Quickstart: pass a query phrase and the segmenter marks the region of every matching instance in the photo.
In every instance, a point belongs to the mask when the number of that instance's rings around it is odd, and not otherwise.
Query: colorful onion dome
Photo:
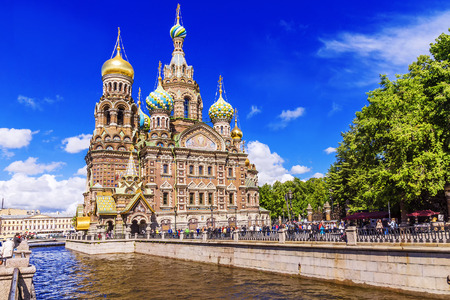
[[[170,35],[172,39],[177,38],[183,38],[183,40],[186,36],[186,30],[184,27],[177,23],[177,24],[173,26],[170,30]]]
[[[150,117],[143,112],[139,106],[139,123],[140,129],[145,131],[149,131],[150,127]]]
[[[225,120],[229,122],[230,122],[233,116],[234,112],[233,107],[222,98],[222,76],[220,76],[219,79],[219,99],[210,107],[209,111],[209,115],[212,121],[219,120]]]
[[[169,93],[166,92],[162,86],[162,81],[160,76],[158,79],[158,86],[156,90],[150,93],[150,95],[146,98],[147,108],[150,112],[157,109],[161,109],[170,112],[173,110],[174,102],[173,98],[171,97]]]
[[[248,158],[245,160],[245,166],[247,166],[247,168],[250,164],[250,162]]]
[[[120,74],[128,76],[134,79],[134,70],[130,63],[122,58],[121,54],[120,41],[120,27],[119,29],[119,34],[118,32],[117,42],[116,55],[115,57],[108,60],[104,63],[101,70],[102,76],[109,74]]]

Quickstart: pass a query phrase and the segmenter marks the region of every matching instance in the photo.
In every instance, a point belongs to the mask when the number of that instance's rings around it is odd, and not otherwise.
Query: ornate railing
[[[389,228],[377,229],[373,228],[369,229],[357,229],[357,242],[364,243],[364,242],[373,243],[450,243],[450,228],[444,228],[412,227],[401,227],[393,229]]]
[[[278,241],[279,239],[279,235],[277,231],[240,231],[238,232],[239,236],[238,239],[241,240],[249,240],[268,241]]]
[[[228,232],[211,231],[206,233],[207,235],[207,239],[209,239],[214,240],[212,239],[219,240],[231,240],[233,239],[233,235],[231,231],[229,232]]]
[[[286,241],[292,241],[307,242],[311,241],[330,242],[345,242],[345,233],[342,229],[342,233],[340,230],[330,230],[320,231],[306,230],[294,231],[288,230],[286,233]]]

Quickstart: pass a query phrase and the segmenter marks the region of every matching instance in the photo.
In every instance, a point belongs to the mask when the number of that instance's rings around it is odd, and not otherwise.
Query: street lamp
[[[233,209],[235,209],[235,227],[238,227],[237,218],[237,208],[238,210],[237,206]]]
[[[176,203],[174,207],[175,221],[175,230],[177,233],[177,205]]]
[[[211,201],[210,209],[211,211],[211,227],[214,228],[213,215],[213,202]]]
[[[290,211],[289,209],[289,205],[288,198],[290,202],[290,206],[292,207],[292,192],[290,188],[287,194],[285,194],[285,197],[287,209],[288,220],[290,221],[291,217]]]

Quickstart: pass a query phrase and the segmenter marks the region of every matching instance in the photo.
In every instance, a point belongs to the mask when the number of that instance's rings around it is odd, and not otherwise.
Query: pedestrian
[[[12,258],[14,247],[14,243],[12,239],[10,238],[3,243],[2,254],[2,264],[8,258]]]
[[[17,248],[21,242],[21,238],[19,233],[16,233],[13,239],[14,247],[15,248]]]

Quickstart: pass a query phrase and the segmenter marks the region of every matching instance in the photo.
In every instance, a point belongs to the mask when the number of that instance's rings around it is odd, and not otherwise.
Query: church
[[[122,232],[127,228],[133,233],[140,233],[149,229],[172,230],[188,228],[192,230],[205,227],[266,225],[270,224],[269,211],[259,207],[258,179],[255,165],[251,164],[246,154],[242,131],[238,128],[236,110],[224,99],[221,75],[219,79],[219,95],[207,113],[213,127],[203,122],[203,104],[198,83],[193,79],[194,67],[187,64],[183,47],[187,31],[180,23],[180,8],[178,5],[175,25],[169,30],[174,46],[170,63],[162,68],[160,62],[157,88],[141,101],[141,92],[139,88],[137,104],[132,96],[134,69],[122,52],[123,45],[119,31],[113,55],[101,67],[103,94],[95,106],[95,128],[85,160],[87,167],[87,178],[84,204],[77,208],[77,229],[94,231],[103,227],[106,231]]]

